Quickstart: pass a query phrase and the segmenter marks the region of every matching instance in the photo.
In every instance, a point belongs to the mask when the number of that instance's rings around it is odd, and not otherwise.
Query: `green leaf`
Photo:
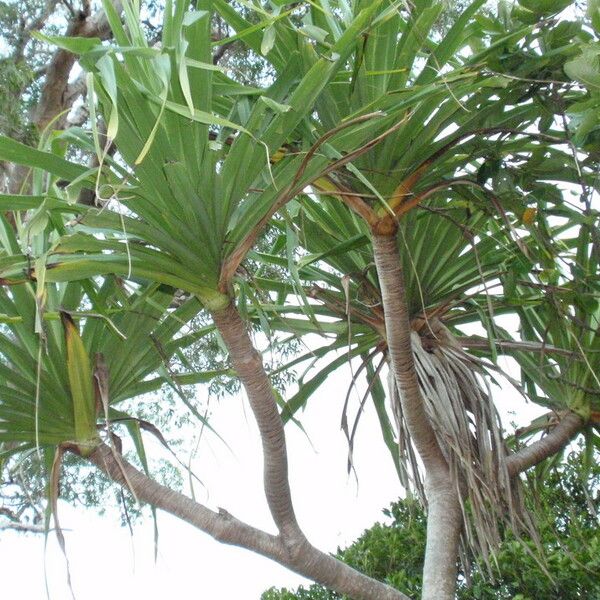
[[[93,444],[97,438],[94,389],[93,384],[93,376],[91,362],[79,333],[78,328],[72,318],[67,312],[61,311],[60,315],[64,330],[65,337],[67,369],[72,402],[75,427],[75,436],[81,452],[85,457],[93,448]]]
[[[195,109],[191,115],[189,109],[189,108],[183,105],[170,101],[166,101],[165,105],[166,109],[180,115],[188,118],[192,121],[205,124],[226,127],[249,134],[247,130],[240,125],[228,120],[202,110]],[[160,104],[160,98],[149,97],[149,99],[158,104]]]
[[[587,13],[588,18],[590,18],[593,26],[597,33],[600,32],[600,0],[588,0]]]
[[[267,96],[263,95],[258,99],[265,104],[275,112],[279,113],[283,113],[287,112],[293,108],[288,105],[277,102]]]
[[[11,162],[34,168],[40,169],[58,177],[71,181],[85,173],[88,169],[83,166],[66,160],[54,154],[35,149],[5,136],[0,136],[0,160]]]
[[[546,15],[558,13],[572,4],[572,0],[518,0],[519,4],[526,9],[531,11],[537,15]]]
[[[26,231],[28,236],[33,237],[39,234],[44,231],[49,221],[49,213],[43,204],[31,217],[27,222]]]
[[[197,68],[202,70],[213,71],[224,73],[226,73],[226,69],[219,65],[213,65],[213,64],[200,61],[187,57],[183,57],[182,60],[188,67]]]
[[[272,49],[275,43],[276,34],[276,30],[274,25],[269,25],[265,30],[263,36],[260,49],[263,56],[266,56]]]
[[[34,196],[5,194],[0,194],[0,211],[15,211],[26,210],[34,208],[37,208],[45,201],[46,197],[41,195]]]
[[[572,79],[580,82],[594,90],[600,90],[600,48],[597,46],[585,46],[581,54],[573,59],[565,63],[564,69],[567,75]]]
[[[309,24],[305,24],[299,31],[304,34],[308,37],[322,44],[325,43],[326,38],[329,36],[329,32],[319,27]]]
[[[95,49],[102,43],[99,38],[58,36],[48,36],[38,31],[32,31],[31,36],[39,40],[58,47],[74,54],[82,55]]]
[[[106,134],[107,138],[112,140],[116,138],[119,124],[118,109],[118,99],[116,74],[115,73],[114,58],[106,54],[96,62],[96,66],[102,79],[103,86],[110,100],[112,106],[107,121],[107,129]]]

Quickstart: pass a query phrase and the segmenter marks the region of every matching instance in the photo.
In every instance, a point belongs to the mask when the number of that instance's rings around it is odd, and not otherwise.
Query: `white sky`
[[[264,558],[242,549],[221,545],[205,534],[163,513],[159,514],[160,541],[158,562],[154,563],[152,522],[148,519],[136,526],[133,540],[126,528],[119,527],[115,516],[101,518],[92,511],[75,510],[63,505],[60,515],[66,538],[74,589],[78,600],[164,599],[193,600],[211,599],[259,600],[261,592],[273,585],[293,587],[304,581],[300,577]],[[347,445],[339,426],[342,405],[350,378],[349,369],[342,369],[318,390],[301,418],[310,440],[293,424],[287,427],[291,486],[299,521],[311,541],[322,550],[334,552],[338,546],[346,546],[377,520],[382,520],[381,510],[400,495],[401,491],[391,459],[382,441],[374,410],[368,405],[357,436],[355,459],[359,482],[346,475]],[[201,499],[213,507],[220,506],[253,525],[273,531],[262,489],[262,461],[256,428],[247,402],[239,397],[223,399],[214,409],[212,424],[233,449],[233,455],[212,435],[205,433],[194,469],[210,491],[210,497]],[[4,532],[0,535],[0,563],[3,567],[0,591],[3,598],[42,599],[46,597],[43,571],[44,553],[42,537]],[[66,586],[65,561],[51,533],[46,558],[49,587],[52,600],[66,600],[71,597]],[[513,390],[495,388],[502,415],[517,410],[519,414],[506,417],[525,423],[544,411],[522,401]],[[353,398],[355,410],[359,402],[356,393]]]

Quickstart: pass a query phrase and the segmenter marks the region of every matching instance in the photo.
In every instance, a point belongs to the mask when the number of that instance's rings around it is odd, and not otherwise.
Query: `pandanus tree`
[[[496,415],[480,377],[481,361],[466,353],[456,336],[460,322],[482,319],[494,337],[493,311],[511,308],[502,295],[490,292],[517,259],[538,263],[553,230],[524,230],[514,219],[531,226],[535,213],[560,208],[541,197],[545,177],[532,168],[545,160],[563,161],[551,179],[592,185],[591,173],[572,164],[571,141],[552,119],[576,95],[562,71],[566,47],[583,33],[576,26],[550,40],[536,21],[507,30],[508,22],[480,14],[481,0],[470,4],[444,36],[430,33],[444,7],[438,2],[318,2],[306,6],[277,2],[272,12],[256,6],[257,18],[247,19],[228,2],[200,0],[191,11],[185,2],[166,3],[161,44],[151,48],[141,31],[139,5],[123,2],[123,19],[110,1],[103,4],[115,40],[103,46],[97,39],[63,38],[52,41],[78,55],[86,74],[92,131],[54,135],[38,151],[4,138],[0,142],[0,157],[34,168],[32,196],[4,196],[6,209],[28,210],[28,227],[13,219],[22,239],[7,244],[0,271],[9,312],[6,348],[17,338],[25,350],[3,353],[7,384],[0,406],[3,436],[12,451],[49,447],[78,454],[147,503],[177,515],[221,541],[251,549],[352,598],[402,598],[407,596],[350,568],[310,545],[295,517],[289,483],[283,422],[304,402],[322,376],[279,409],[278,398],[239,310],[292,331],[343,331],[337,346],[349,345],[351,355],[363,354],[373,376],[381,370],[371,362],[383,350],[391,365],[393,404],[403,451],[417,474],[417,453],[424,469],[428,522],[423,598],[453,598],[459,538],[469,512],[484,529],[474,536],[485,550],[492,544],[496,518],[518,502],[517,472],[547,456],[554,433],[509,457]],[[122,458],[110,424],[121,418],[139,429],[141,422],[119,412],[116,403],[162,382],[150,376],[190,339],[180,336],[178,327],[202,309],[209,313],[249,399],[263,443],[265,494],[278,534],[256,530],[223,510],[216,512],[158,483]],[[214,10],[235,30],[233,37],[265,57],[274,72],[257,88],[241,84],[212,62],[210,27]],[[561,405],[574,411],[568,433],[551,447],[557,451],[589,420],[590,412],[561,398]],[[96,153],[98,167],[86,168],[64,158],[65,145]],[[261,260],[290,268],[291,286],[262,277]],[[379,388],[373,383],[385,434],[392,445]],[[18,294],[30,297],[28,316],[15,314]],[[547,340],[532,325],[522,331],[541,347]],[[548,61],[539,55],[540,44],[548,44],[555,59]],[[88,189],[95,207],[74,203]],[[181,308],[172,308],[174,289],[187,299]],[[129,353],[136,365],[127,370],[119,357]],[[342,323],[320,322],[320,315],[343,317]],[[539,296],[518,305],[536,311]],[[540,370],[523,368],[534,386]],[[545,8],[546,25],[560,5]],[[139,341],[146,335],[157,341],[152,349]],[[507,339],[488,347],[494,357]],[[291,321],[285,313],[301,311],[301,318]],[[44,390],[46,382],[63,400]],[[106,126],[97,128],[98,109]],[[118,344],[119,331],[129,340]]]
[[[504,61],[489,57],[484,71],[495,70],[495,77],[469,78],[469,70],[483,58],[463,49],[471,42],[460,19],[436,48],[427,37],[439,6],[423,6],[406,21],[397,14],[369,32],[355,61],[350,80],[338,82],[316,106],[323,139],[328,126],[347,117],[368,98],[373,109],[407,102],[402,125],[369,153],[357,158],[350,169],[331,168],[323,179],[314,181],[311,193],[297,204],[293,227],[308,254],[300,258],[298,270],[312,296],[321,300],[328,315],[349,323],[328,350],[350,344],[349,356],[363,355],[363,365],[371,374],[370,389],[379,384],[371,378],[381,370],[380,354],[388,356],[399,397],[393,407],[400,432],[401,453],[391,444],[403,477],[411,470],[419,492],[427,498],[429,521],[423,597],[453,597],[458,539],[461,530],[484,557],[494,548],[499,518],[506,513],[515,525],[519,503],[516,474],[560,449],[582,428],[598,398],[595,385],[575,396],[545,387],[545,394],[531,397],[560,411],[562,419],[550,437],[509,457],[494,406],[478,379],[484,363],[463,350],[473,346],[481,356],[482,340],[457,338],[461,324],[479,321],[490,335],[488,356],[523,348],[540,356],[516,352],[527,381],[533,364],[570,357],[554,375],[559,380],[586,381],[595,376],[587,355],[594,353],[593,337],[598,325],[592,301],[574,317],[589,333],[583,338],[547,312],[543,315],[535,308],[553,288],[546,283],[562,253],[557,250],[562,227],[548,227],[548,219],[570,213],[569,226],[590,208],[584,202],[581,210],[566,209],[556,182],[573,184],[585,195],[594,178],[592,169],[580,169],[567,131],[553,122],[577,96],[562,71],[565,55],[553,65],[536,47],[559,52],[580,30],[575,26],[563,37],[539,29],[521,39],[502,38]],[[588,223],[578,230],[580,249],[568,259],[589,282],[584,297],[593,298],[597,267]],[[308,381],[286,407],[286,417],[299,409],[328,373],[345,359],[341,356]],[[494,326],[494,315],[510,312],[522,316],[524,338],[517,341]],[[536,289],[526,301],[517,301],[513,293],[517,278]],[[335,32],[315,8],[311,17],[335,40]],[[391,441],[389,418],[377,400],[385,438]],[[543,333],[540,324],[551,321],[564,338],[554,346],[549,323]],[[391,52],[382,51],[393,31],[402,31]],[[423,93],[414,109],[409,95],[402,96],[407,87]],[[413,444],[425,467],[424,495]],[[578,286],[567,275],[565,290],[573,297]],[[586,340],[575,352],[565,338]],[[551,110],[540,122],[535,103]],[[533,314],[538,320],[536,332],[527,323]],[[480,19],[480,24],[493,30],[492,22]],[[274,255],[262,257],[269,262],[281,261]],[[342,423],[352,443],[345,414]],[[463,515],[471,513],[473,530]],[[512,59],[505,49],[514,43]],[[287,330],[299,326],[287,319]],[[546,369],[539,364],[537,377]]]

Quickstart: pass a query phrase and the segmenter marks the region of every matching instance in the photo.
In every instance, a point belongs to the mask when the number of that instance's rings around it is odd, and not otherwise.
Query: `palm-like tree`
[[[560,73],[561,61],[551,66],[535,51],[535,45],[561,47],[540,30],[525,39],[504,37],[501,26],[491,27],[505,48],[512,46],[522,63],[503,78],[504,65],[487,50],[473,56],[464,22],[479,3],[472,4],[438,45],[428,34],[440,5],[419,4],[406,17],[397,12],[373,28],[356,55],[348,79],[333,85],[316,105],[323,138],[327,127],[348,117],[360,106],[383,109],[407,102],[402,125],[370,152],[352,162],[352,169],[329,169],[325,179],[314,182],[313,193],[330,195],[334,200],[304,198],[296,224],[309,256],[300,260],[314,296],[321,297],[330,314],[358,324],[354,337],[350,330],[340,335],[340,341],[353,343],[350,355],[367,355],[373,373],[378,349],[387,351],[401,399],[395,408],[402,436],[410,436],[425,466],[429,517],[429,545],[425,563],[424,598],[452,597],[457,539],[464,521],[458,504],[467,496],[483,551],[495,537],[495,507],[515,506],[510,477],[533,463],[506,456],[494,407],[476,379],[482,365],[466,353],[447,327],[481,318],[492,336],[498,337],[493,324],[494,311],[512,311],[511,298],[489,291],[502,282],[506,290],[510,271],[520,259],[531,271],[536,263],[552,261],[552,237],[560,232],[534,222],[539,203],[546,216],[559,211],[562,200],[546,201],[548,186],[535,171],[542,156],[554,163],[553,179],[589,186],[593,173],[578,171],[564,132],[540,129],[529,99],[569,102],[569,85],[543,79],[546,72]],[[555,448],[564,444],[588,419],[591,391],[583,409],[566,395],[552,395],[560,406],[571,410],[555,433]],[[585,357],[594,347],[586,343],[577,353],[577,368],[594,377]],[[337,32],[315,7],[310,16],[334,40]],[[287,405],[292,413],[301,405],[316,386],[308,385]],[[542,340],[526,335],[529,346],[544,353]],[[406,463],[417,465],[405,441]],[[346,204],[360,219],[353,218],[340,203]],[[317,374],[311,384],[321,381],[326,371]],[[382,336],[365,334],[365,326]],[[390,423],[380,410],[384,428]],[[490,355],[498,352],[492,339]],[[545,454],[536,446],[537,460]],[[323,262],[336,269],[335,277]],[[497,69],[496,77],[484,76]]]
[[[557,179],[579,181],[590,176],[567,165],[564,132],[539,129],[539,99],[547,100],[545,80],[564,101],[562,79],[534,50],[544,39],[544,30],[526,25],[507,32],[506,23],[478,14],[482,0],[470,4],[443,37],[431,33],[443,5],[423,0],[410,5],[389,1],[319,3],[269,12],[257,8],[258,23],[246,21],[228,2],[201,0],[191,12],[183,2],[166,4],[161,47],[150,49],[141,31],[136,4],[124,2],[124,26],[111,3],[104,3],[116,44],[102,47],[95,40],[65,39],[56,42],[82,55],[81,64],[86,68],[92,118],[98,103],[107,125],[103,136],[93,122],[93,136],[78,143],[96,153],[100,167],[89,171],[51,152],[32,150],[6,139],[0,140],[1,157],[42,170],[47,186],[35,196],[3,198],[13,210],[37,206],[30,222],[51,222],[58,232],[30,248],[34,263],[13,244],[1,266],[2,282],[37,287],[40,323],[49,310],[42,302],[44,284],[67,290],[63,283],[100,276],[154,282],[184,291],[195,298],[184,305],[209,310],[247,393],[260,430],[265,458],[265,492],[279,535],[258,531],[224,512],[216,513],[162,486],[133,468],[97,437],[91,398],[94,382],[88,349],[87,366],[72,375],[85,389],[87,408],[84,432],[47,441],[84,455],[140,497],[189,521],[220,540],[253,549],[354,598],[400,598],[404,595],[358,574],[310,545],[296,521],[288,482],[285,438],[276,396],[235,304],[236,294],[248,284],[238,274],[246,257],[277,262],[282,247],[309,320],[277,319],[277,323],[298,329],[335,329],[339,324],[318,323],[319,314],[348,314],[352,352],[369,356],[385,347],[401,402],[395,404],[398,423],[408,432],[425,468],[430,523],[423,598],[453,598],[463,490],[481,515],[486,491],[510,501],[509,477],[517,472],[506,457],[494,414],[473,370],[474,361],[451,336],[452,322],[484,315],[476,303],[518,255],[537,261],[540,236],[517,231],[515,215],[528,222],[541,178],[529,169],[540,156],[563,160]],[[212,63],[210,32],[213,8],[252,50],[263,53],[275,72],[274,83],[259,88],[239,84]],[[83,187],[94,191],[98,208],[76,208],[52,197],[74,198]],[[281,231],[271,253],[251,254],[268,224]],[[113,381],[121,372],[118,363],[100,368],[109,383],[106,405],[118,400]],[[293,258],[300,225],[302,244],[313,255],[298,269]],[[150,285],[148,293],[160,293],[161,322],[172,323],[168,297]],[[308,280],[326,310],[313,307],[301,285]],[[576,34],[553,41],[558,66],[563,48]],[[286,406],[286,416],[309,395],[303,390]],[[289,291],[279,283],[264,281],[284,301]],[[134,375],[145,378],[157,365],[155,357]],[[81,340],[71,318],[62,319],[73,340]],[[65,226],[58,215],[71,210],[78,215]],[[446,376],[425,390],[425,382],[436,373]],[[28,429],[21,439],[39,445]],[[131,390],[139,390],[141,380],[132,378]],[[472,213],[466,226],[459,225],[466,212]],[[118,153],[114,159],[108,149],[114,143]],[[519,184],[506,185],[515,172]],[[488,294],[488,305],[502,301]],[[298,197],[301,209],[287,204]],[[92,305],[95,292],[84,290]],[[76,344],[84,358],[85,342]]]
[[[361,12],[327,57],[310,56],[305,74],[298,79],[298,57],[294,56],[288,73],[267,90],[252,89],[234,83],[211,64],[210,14],[203,10],[187,13],[185,3],[166,6],[161,50],[148,48],[139,28],[139,17],[133,5],[125,4],[126,29],[109,3],[105,6],[118,48],[99,48],[94,41],[66,39],[59,42],[67,49],[84,53],[82,63],[91,71],[88,81],[91,99],[96,93],[105,116],[107,137],[116,144],[121,161],[110,159],[106,141],[94,129],[93,144],[101,166],[94,174],[57,156],[3,140],[3,157],[40,168],[67,184],[67,197],[78,194],[81,188],[92,187],[102,208],[87,211],[75,220],[76,233],[36,249],[35,268],[29,268],[29,257],[12,256],[3,269],[4,281],[12,283],[31,278],[39,284],[77,280],[94,275],[113,275],[146,279],[191,293],[211,312],[237,372],[245,386],[261,432],[265,458],[265,492],[280,536],[260,532],[222,512],[216,513],[161,486],[133,468],[104,443],[61,445],[87,456],[114,479],[128,486],[139,498],[178,514],[221,540],[254,549],[343,592],[358,597],[400,597],[397,591],[364,577],[311,546],[297,524],[289,490],[284,432],[272,386],[233,303],[232,280],[237,267],[275,210],[306,184],[328,161],[318,156],[300,173],[301,155],[270,166],[270,156],[295,132],[304,117],[311,112],[313,102],[348,57],[357,37],[377,14],[377,4]],[[359,148],[372,134],[361,127],[370,117],[356,119],[354,148]],[[49,210],[45,204],[37,209],[43,216]],[[81,375],[89,389],[91,378]],[[90,228],[103,234],[90,235]]]

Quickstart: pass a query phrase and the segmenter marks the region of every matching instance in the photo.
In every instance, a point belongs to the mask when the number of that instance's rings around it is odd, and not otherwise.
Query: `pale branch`
[[[41,13],[29,23],[25,26],[25,33],[29,34],[34,31],[38,31],[43,28],[47,21],[54,11],[59,2],[56,0],[47,0]]]
[[[275,523],[284,538],[302,540],[304,536],[299,528],[293,508],[288,478],[288,468],[287,453],[284,429],[271,383],[264,368],[260,354],[255,349],[245,324],[234,305],[230,304],[226,309],[213,312],[214,322],[228,349],[233,366],[245,389],[260,432],[264,459],[264,486],[268,504]]]
[[[304,538],[300,544],[291,545],[281,536],[275,536],[244,523],[222,509],[216,512],[180,493],[160,484],[138,470],[106,444],[100,444],[88,458],[94,464],[113,481],[135,493],[138,499],[177,517],[210,535],[217,541],[251,550],[275,561],[300,574],[355,600],[411,600],[408,596],[385,584],[360,573],[337,559],[316,549]]]
[[[381,290],[387,341],[392,371],[398,388],[402,410],[409,432],[425,468],[425,488],[428,506],[426,549],[423,577],[423,587],[422,600],[454,600],[457,572],[457,562],[462,521],[458,485],[451,473],[428,416],[420,388],[412,351],[410,315],[406,301],[404,278],[397,239],[397,226],[387,236],[373,231],[372,240],[375,262]]]
[[[82,71],[73,82],[69,83],[64,93],[64,101],[66,106],[73,106],[76,100],[81,97],[85,97],[87,95],[86,72]]]
[[[12,522],[20,522],[19,516],[15,512],[8,508],[3,506],[0,506],[0,516],[6,517],[6,518]]]
[[[95,465],[112,480],[133,493],[140,500],[167,512],[191,524],[221,542],[244,547],[280,562],[285,558],[285,549],[277,537],[252,527],[240,521],[225,511],[216,512],[180,493],[160,484],[138,470],[121,456],[116,454],[115,450],[105,444],[100,444],[88,458]]]
[[[0,522],[0,531],[9,530],[21,532],[38,533],[43,533],[47,531],[45,526],[38,523],[32,523],[21,520],[21,511],[16,512],[4,506],[0,506],[0,517],[4,517]],[[32,501],[32,507],[37,515],[41,517],[39,511],[35,509]]]
[[[15,164],[2,161],[2,168],[4,172],[2,181],[0,185],[3,192],[6,190],[8,193],[15,194],[21,194],[26,193],[26,187],[28,183],[28,179],[31,174],[31,169],[23,165]],[[9,219],[12,223],[12,217],[8,216]]]
[[[264,465],[264,488],[271,514],[280,533],[279,537],[286,550],[287,561],[282,564],[328,587],[357,600],[407,600],[406,596],[386,585],[366,577],[343,563],[313,547],[308,541],[298,525],[294,511],[288,477],[287,452],[284,429],[271,383],[264,368],[261,357],[253,345],[247,327],[234,305],[230,304],[227,308],[213,312],[213,320],[228,349],[233,366],[246,391],[250,405],[258,425],[263,449]]]
[[[60,127],[66,118],[66,114],[55,122],[55,118],[69,109],[71,105],[66,102],[69,85],[69,77],[76,60],[75,55],[63,49],[58,49],[54,54],[48,66],[46,78],[42,89],[40,101],[37,107],[33,120],[39,131],[44,131],[53,121],[55,127]],[[109,39],[111,32],[107,17],[102,9],[90,16],[82,11],[76,13],[67,28],[65,35],[72,37],[97,37],[101,39]],[[121,0],[113,0],[116,10],[120,12],[121,8]],[[75,98],[71,94],[68,99],[73,102]]]
[[[49,530],[43,525],[37,525],[18,522],[8,522],[0,524],[0,531],[15,531],[21,533],[29,533],[42,534],[47,532]]]
[[[568,412],[548,434],[535,442],[519,450],[511,455],[507,459],[507,467],[510,475],[515,476],[533,466],[552,456],[564,448],[581,430],[584,424],[583,418],[579,415],[573,412]]]

